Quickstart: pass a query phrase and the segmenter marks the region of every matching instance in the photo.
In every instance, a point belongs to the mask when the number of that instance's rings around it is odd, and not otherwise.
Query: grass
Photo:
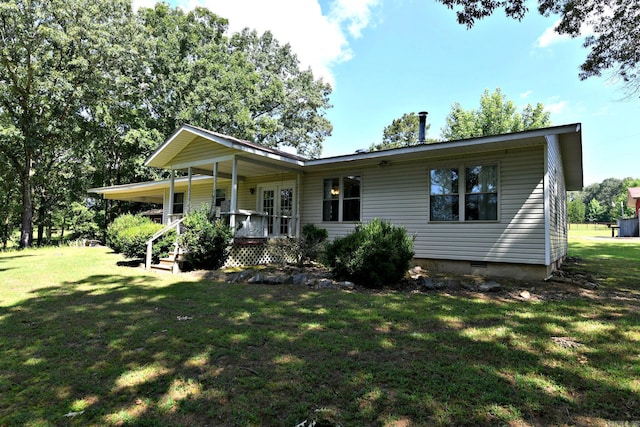
[[[60,248],[0,253],[0,425],[36,426],[85,425],[149,425],[294,426],[301,422],[349,426],[497,425],[636,425],[640,420],[640,284],[639,243],[624,245],[572,234],[570,246],[571,266],[595,277],[601,286],[597,291],[568,292],[563,285],[513,283],[512,291],[491,296],[465,293],[351,292],[332,290],[312,290],[305,287],[226,284],[199,280],[190,275],[155,274],[115,264],[121,259],[104,248]],[[520,287],[547,298],[515,299]]]

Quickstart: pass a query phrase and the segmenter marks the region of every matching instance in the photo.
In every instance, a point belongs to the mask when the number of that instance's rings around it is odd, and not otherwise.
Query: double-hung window
[[[175,193],[174,196],[172,209],[172,213],[175,214],[183,214],[184,212],[184,193]]]
[[[323,180],[323,210],[322,217],[323,221],[360,221],[361,201],[361,177],[356,175],[351,175],[325,179]]]
[[[498,194],[498,165],[476,165],[467,167],[431,169],[430,174],[430,221],[437,222],[450,221],[462,221],[497,220]]]

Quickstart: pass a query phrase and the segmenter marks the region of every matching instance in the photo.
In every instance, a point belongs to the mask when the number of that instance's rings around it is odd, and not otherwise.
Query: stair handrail
[[[175,228],[178,236],[180,235],[180,225],[186,217],[182,217],[169,224],[157,232],[146,242],[147,246],[146,250],[145,269],[148,270],[151,268],[153,242],[166,233]],[[177,255],[178,247],[178,241],[177,238],[174,244],[174,251]]]

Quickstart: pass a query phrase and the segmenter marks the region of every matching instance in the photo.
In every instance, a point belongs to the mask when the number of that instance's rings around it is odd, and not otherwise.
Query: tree
[[[535,107],[529,104],[523,108],[522,113],[517,113],[517,107],[513,101],[508,100],[498,87],[491,95],[486,88],[480,100],[480,107],[476,110],[466,110],[458,103],[453,104],[451,111],[447,117],[445,126],[441,130],[443,138],[447,140],[453,140],[508,133],[550,126],[550,112],[545,112],[542,104],[538,103]]]
[[[538,0],[538,11],[542,16],[560,15],[560,20],[555,29],[557,33],[576,37],[580,36],[584,28],[590,28],[592,33],[585,37],[584,47],[591,49],[580,69],[579,78],[583,80],[593,76],[600,76],[604,71],[612,70],[627,84],[630,93],[637,93],[640,88],[640,76],[638,68],[640,43],[640,32],[635,30],[640,26],[640,17],[637,0]],[[528,8],[524,0],[436,0],[452,9],[459,6],[457,14],[458,22],[470,28],[479,20],[491,15],[498,9],[503,9],[507,17],[520,20],[527,14]]]
[[[403,114],[400,118],[394,119],[391,124],[385,127],[383,131],[382,143],[370,145],[369,151],[375,151],[416,145],[419,144],[418,138],[419,136],[419,118],[416,113],[412,112]],[[430,129],[431,125],[427,123],[425,127],[425,134]],[[435,139],[425,138],[427,143],[436,141]]]
[[[246,29],[230,38],[225,37],[228,22],[204,8],[197,8],[187,13],[159,3],[152,9],[141,9],[138,16],[145,30],[144,44],[140,49],[145,52],[143,84],[145,91],[144,103],[155,123],[150,129],[159,130],[162,135],[168,135],[184,122],[277,148],[287,146],[295,148],[299,154],[315,158],[321,153],[322,141],[331,133],[331,125],[325,116],[329,103],[330,86],[321,80],[316,80],[310,70],[301,70],[296,56],[288,45],[281,46],[269,31],[259,36],[255,31]]]
[[[103,77],[102,71],[109,62],[110,50],[117,40],[119,23],[130,13],[130,2],[123,0],[110,2],[70,0],[64,1],[6,1],[0,4],[0,37],[3,43],[0,55],[0,121],[3,134],[12,136],[0,139],[0,150],[6,155],[11,167],[18,177],[22,198],[22,218],[20,248],[31,246],[34,204],[34,179],[46,179],[39,168],[42,162],[59,147],[65,147],[72,141],[78,121],[82,119],[83,104],[95,81]]]
[[[578,191],[570,191],[567,196],[568,200],[567,205],[567,214],[569,223],[583,223],[585,219],[586,207],[582,198],[582,192]]]
[[[603,206],[601,206],[597,199],[593,198],[588,204],[586,210],[586,216],[589,222],[594,222],[607,221],[606,214],[606,208]]]

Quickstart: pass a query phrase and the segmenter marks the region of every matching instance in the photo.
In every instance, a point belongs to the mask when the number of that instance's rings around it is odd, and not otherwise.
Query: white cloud
[[[535,43],[535,47],[544,48],[561,41],[570,39],[569,35],[558,34],[555,30],[560,21],[558,20],[551,26],[545,29],[545,30],[541,36],[539,36]]]
[[[545,109],[551,113],[552,114],[561,114],[564,112],[568,105],[566,101],[559,101],[557,102],[545,105]]]
[[[520,94],[520,97],[524,99],[529,97],[533,92],[532,90],[528,90]]]
[[[349,46],[349,38],[359,38],[362,34],[362,30],[372,25],[372,11],[379,6],[382,0],[334,0],[324,15],[318,0],[178,0],[179,7],[189,10],[197,6],[203,6],[220,16],[229,19],[229,33],[237,32],[248,27],[261,33],[270,30],[281,44],[289,43],[299,59],[303,69],[311,67],[316,77],[321,77],[333,85],[335,81],[331,68],[335,64],[350,60],[353,54]],[[147,6],[156,2],[152,0],[134,0],[134,7]]]

